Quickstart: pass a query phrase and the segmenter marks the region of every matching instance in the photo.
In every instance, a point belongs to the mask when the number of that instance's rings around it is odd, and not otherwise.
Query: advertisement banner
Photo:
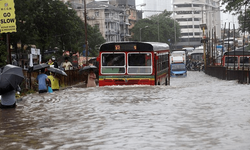
[[[14,0],[0,0],[0,33],[16,32],[16,22],[15,15]]]

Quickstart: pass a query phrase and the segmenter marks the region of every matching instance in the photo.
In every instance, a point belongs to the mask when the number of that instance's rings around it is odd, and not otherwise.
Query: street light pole
[[[175,12],[174,15],[174,35],[175,39],[174,44],[174,48],[176,45],[176,31],[175,18]]]
[[[142,6],[146,6],[146,3],[142,3],[144,4],[135,5],[138,6],[140,6],[141,8],[141,16],[142,14],[141,19],[143,18],[142,12]]]
[[[157,19],[158,17],[158,42],[160,42],[159,33],[159,13]]]
[[[141,29],[143,28],[140,28],[140,43],[141,41]]]
[[[140,28],[140,42],[141,40],[141,30],[144,28]],[[147,26],[143,27],[145,28],[149,27]]]
[[[190,47],[189,35],[189,28],[188,23],[188,19],[185,20],[187,20],[187,24],[188,34],[188,44]]]

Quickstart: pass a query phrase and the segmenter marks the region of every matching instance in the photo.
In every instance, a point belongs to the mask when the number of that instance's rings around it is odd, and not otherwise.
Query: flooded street
[[[12,109],[0,110],[0,139],[1,149],[8,150],[14,150],[39,149],[46,150],[55,149],[66,150],[70,149],[108,150],[114,149],[135,150],[141,149],[145,150],[188,149],[216,149],[230,150],[235,149],[246,150],[250,148],[250,85],[243,85],[239,84],[235,81],[223,81],[206,75],[202,72],[188,72],[187,78],[171,78],[171,86],[119,86],[88,88],[79,88],[75,87],[48,94],[32,94],[23,98],[23,100],[17,103],[17,109]]]

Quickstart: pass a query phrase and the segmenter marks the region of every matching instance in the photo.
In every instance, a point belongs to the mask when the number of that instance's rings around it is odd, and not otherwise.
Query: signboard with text
[[[14,0],[0,0],[0,31],[1,33],[16,32],[16,22],[15,15]]]
[[[31,54],[36,55],[40,55],[40,49],[32,48],[31,49]]]

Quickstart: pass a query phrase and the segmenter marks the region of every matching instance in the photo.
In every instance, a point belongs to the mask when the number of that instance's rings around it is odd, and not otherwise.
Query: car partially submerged
[[[171,77],[186,77],[187,75],[187,69],[185,64],[183,63],[172,63],[171,66]]]

